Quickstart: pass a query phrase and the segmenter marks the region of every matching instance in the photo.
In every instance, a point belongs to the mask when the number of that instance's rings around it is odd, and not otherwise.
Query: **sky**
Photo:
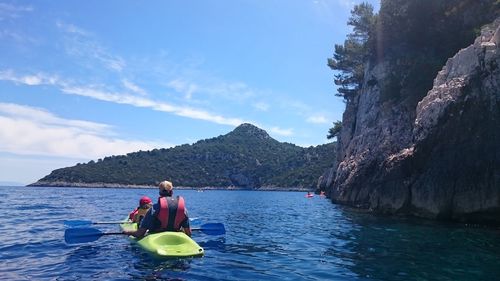
[[[326,134],[334,121],[341,120],[345,105],[341,98],[335,96],[334,73],[327,65],[327,58],[333,56],[334,44],[341,44],[350,30],[346,23],[353,5],[362,2],[355,0],[181,0],[157,1],[125,0],[45,1],[0,1],[0,183],[30,184],[58,168],[66,167],[113,155],[121,155],[137,151],[172,147],[226,134],[242,123],[251,123],[265,130],[276,140],[306,147],[327,143]],[[372,4],[378,9],[378,0],[368,0]]]

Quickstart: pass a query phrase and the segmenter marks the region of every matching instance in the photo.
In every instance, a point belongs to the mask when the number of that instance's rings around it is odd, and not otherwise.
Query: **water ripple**
[[[0,198],[8,198],[9,205],[0,204],[0,211],[8,216],[0,217],[0,230],[4,235],[0,244],[0,276],[5,280],[286,280],[496,280],[500,274],[498,259],[500,255],[500,243],[498,230],[454,224],[445,224],[413,219],[378,217],[339,207],[320,197],[305,199],[302,193],[285,192],[213,191],[200,192],[179,190],[178,194],[185,197],[191,216],[201,218],[204,222],[223,222],[227,232],[225,236],[212,236],[197,232],[192,236],[205,250],[205,256],[201,258],[158,260],[151,257],[123,236],[105,236],[92,243],[77,245],[65,245],[63,237],[65,227],[64,220],[81,219],[95,221],[115,221],[121,219],[136,205],[137,199],[144,195],[156,198],[156,190],[123,189],[38,188],[35,195],[22,188],[0,188]],[[97,226],[103,231],[117,231],[117,225]]]

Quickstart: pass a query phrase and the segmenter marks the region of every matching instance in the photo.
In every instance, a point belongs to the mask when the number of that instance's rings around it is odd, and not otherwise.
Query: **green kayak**
[[[130,239],[137,243],[141,248],[155,256],[160,257],[167,258],[190,257],[202,256],[205,250],[201,247],[193,240],[189,236],[182,232],[161,232],[159,233],[149,234],[141,239],[137,239],[134,237],[130,236]],[[120,224],[121,229],[129,231],[137,229],[137,224],[135,223]]]

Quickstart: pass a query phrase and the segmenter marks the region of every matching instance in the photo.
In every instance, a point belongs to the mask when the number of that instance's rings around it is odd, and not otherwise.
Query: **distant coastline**
[[[28,187],[32,186],[41,187],[61,187],[84,188],[112,188],[135,189],[154,189],[158,187],[154,185],[131,185],[115,183],[84,183],[62,182],[36,182],[25,186]],[[287,187],[265,186],[254,188],[232,186],[226,187],[215,187],[211,186],[201,187],[197,187],[175,186],[176,189],[185,190],[238,190],[261,191],[303,191],[305,192],[310,191],[314,191],[314,189],[301,187]]]
[[[9,186],[7,187],[14,186],[25,186],[25,184],[18,182],[1,181],[0,181],[0,186]]]

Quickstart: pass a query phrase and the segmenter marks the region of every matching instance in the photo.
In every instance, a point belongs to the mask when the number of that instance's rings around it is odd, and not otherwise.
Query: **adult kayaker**
[[[139,224],[146,214],[148,210],[152,207],[152,201],[148,196],[144,196],[140,198],[139,202],[139,206],[135,209],[129,214],[129,220],[131,221]]]
[[[136,231],[123,231],[124,234],[131,235],[138,238],[142,238],[148,230],[150,232],[177,231],[182,231],[189,236],[191,236],[191,231],[189,223],[188,213],[185,204],[184,198],[180,196],[173,198],[173,184],[169,181],[162,181],[159,185],[159,195],[158,202],[149,209]]]

